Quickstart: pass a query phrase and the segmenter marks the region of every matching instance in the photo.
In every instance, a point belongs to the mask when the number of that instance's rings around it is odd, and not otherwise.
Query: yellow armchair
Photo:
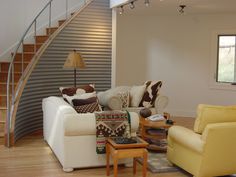
[[[192,174],[196,177],[208,177],[217,176],[228,175],[236,173],[236,106],[220,106],[204,105],[202,104],[198,106],[197,115],[194,126],[194,131],[180,126],[173,126],[169,129],[168,138],[167,157],[169,161],[187,171]]]

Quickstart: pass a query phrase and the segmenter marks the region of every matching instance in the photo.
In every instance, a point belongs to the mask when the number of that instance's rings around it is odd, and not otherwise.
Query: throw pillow
[[[119,92],[117,95],[120,100],[121,100],[122,104],[122,108],[126,108],[129,107],[129,92],[127,91],[125,92]]]
[[[79,113],[89,113],[87,112],[92,113],[96,111],[101,111],[100,107],[97,101],[92,103],[79,106],[74,106],[75,110]]]
[[[82,99],[74,99],[72,100],[73,106],[79,106],[87,104],[89,104],[93,103],[97,101],[97,97],[90,97],[92,98]]]
[[[69,96],[74,96],[72,95],[78,94],[89,93],[94,92],[94,84],[88,84],[90,85],[86,85],[79,87],[60,87],[59,89],[61,93],[61,95],[65,94]]]
[[[146,90],[141,101],[139,105],[141,107],[145,107],[149,108],[154,106],[155,101],[158,95],[158,93],[162,85],[162,81],[146,81],[144,85],[146,86]]]
[[[69,96],[65,94],[62,95],[64,99],[66,99],[69,103],[70,104],[73,106],[72,100],[77,99],[87,99],[92,97],[96,97],[96,92],[91,92],[93,93],[86,93],[79,95],[76,94],[72,96]]]
[[[146,87],[145,85],[140,85],[142,86],[135,86],[131,87],[130,92],[129,91],[130,95],[131,101],[130,103],[131,107],[138,107],[141,100],[145,91]]]

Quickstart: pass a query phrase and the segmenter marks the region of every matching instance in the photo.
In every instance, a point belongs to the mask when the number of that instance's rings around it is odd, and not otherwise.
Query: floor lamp
[[[73,51],[69,53],[65,62],[63,68],[73,68],[74,70],[74,87],[76,87],[76,69],[79,68],[85,68],[86,66],[84,61],[83,60],[82,56],[75,50],[73,50]]]

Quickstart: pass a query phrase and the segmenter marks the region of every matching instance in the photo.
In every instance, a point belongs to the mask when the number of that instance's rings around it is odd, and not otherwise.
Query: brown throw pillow
[[[146,87],[146,91],[145,91],[142,99],[139,105],[141,107],[145,107],[149,108],[154,106],[155,101],[158,95],[158,93],[162,85],[162,81],[146,81],[145,83]]]
[[[98,103],[99,102],[95,102],[93,103],[87,104],[79,106],[74,106],[75,110],[79,113],[89,113],[87,112],[92,113],[96,111],[101,111],[100,107]]]
[[[61,95],[65,94],[69,96],[74,96],[72,95],[78,94],[89,93],[94,92],[94,84],[88,84],[90,85],[86,85],[78,87],[60,87],[59,89],[61,93]]]
[[[97,97],[90,97],[92,98],[82,99],[73,99],[72,102],[74,106],[79,106],[89,104],[96,102],[97,102]]]

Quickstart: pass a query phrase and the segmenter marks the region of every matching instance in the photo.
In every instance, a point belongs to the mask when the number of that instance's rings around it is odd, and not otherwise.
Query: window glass
[[[235,50],[236,36],[234,35],[219,35],[218,38],[218,57],[217,74],[217,78],[216,76],[217,82],[227,82],[231,83],[236,81],[235,69],[235,58],[236,60],[235,54],[236,54]]]

